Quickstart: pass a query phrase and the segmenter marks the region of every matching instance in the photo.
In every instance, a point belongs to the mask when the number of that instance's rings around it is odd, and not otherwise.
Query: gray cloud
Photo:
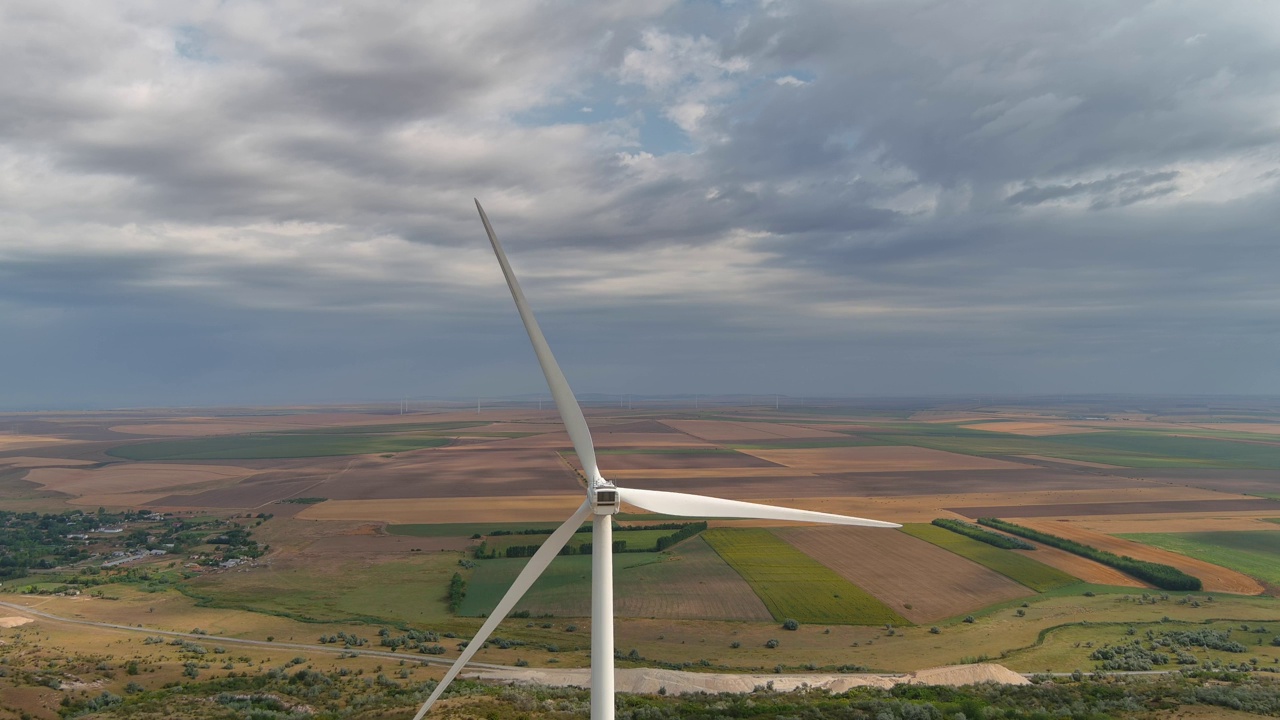
[[[1280,51],[1266,8],[1250,3],[1010,3],[971,6],[922,2],[729,4],[620,3],[457,6],[263,4],[9,3],[1,30],[0,131],[0,329],[15,341],[0,356],[0,372],[31,380],[8,401],[26,406],[350,399],[375,396],[536,391],[539,386],[469,201],[482,197],[580,389],[608,391],[776,391],[803,393],[1186,391],[1280,392],[1274,378],[1279,140],[1274,120]]]

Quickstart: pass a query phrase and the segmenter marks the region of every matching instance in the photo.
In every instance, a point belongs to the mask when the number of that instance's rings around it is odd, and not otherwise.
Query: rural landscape
[[[1280,407],[1256,401],[1089,398],[981,403],[924,401],[588,406],[587,414],[605,477],[639,488],[683,491],[896,521],[901,530],[663,517],[624,507],[613,536],[619,679],[621,717],[776,716],[740,702],[801,702],[781,691],[803,686],[873,717],[913,717],[911,706],[1013,718],[1036,692],[1079,710],[1077,717],[1173,717],[1171,708],[1213,717],[1280,710],[1280,600]],[[0,603],[0,717],[408,717],[551,530],[582,501],[582,471],[554,412],[525,403],[493,408],[304,408],[15,414],[0,417]],[[589,646],[590,533],[575,536],[476,657],[476,672],[492,680],[538,682],[521,690],[471,681],[451,690],[437,714],[446,717],[582,717]],[[954,686],[988,679],[1031,683],[928,694],[919,684],[945,670]],[[717,711],[692,691],[743,693]],[[1117,686],[1128,704],[1108,704]]]

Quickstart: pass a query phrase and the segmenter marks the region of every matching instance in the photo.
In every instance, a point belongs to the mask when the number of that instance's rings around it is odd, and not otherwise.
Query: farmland
[[[1268,531],[1219,531],[1215,532],[1123,534],[1122,538],[1194,558],[1215,565],[1229,568],[1274,585],[1280,585],[1280,532]]]
[[[1045,592],[1077,583],[1077,579],[1057,569],[1015,552],[994,547],[936,526],[925,524],[908,524],[903,527],[903,532],[984,566],[1011,579],[1032,590]]]
[[[911,523],[902,531],[780,525],[713,519],[711,531],[664,551],[616,555],[617,647],[639,652],[637,665],[710,663],[713,668],[800,671],[808,664],[910,670],[987,655],[1022,670],[1089,668],[1088,653],[1071,644],[1124,632],[1075,628],[1080,619],[1150,625],[1225,617],[1280,626],[1280,608],[1272,597],[1225,594],[1260,589],[1277,557],[1262,519],[1280,517],[1280,506],[1257,496],[1280,493],[1269,458],[1280,424],[1187,421],[1070,419],[1096,411],[994,409],[744,408],[634,412],[596,407],[587,412],[604,474],[626,487],[690,492]],[[433,629],[466,639],[528,561],[522,558],[474,559],[475,546],[538,545],[546,535],[492,535],[496,532],[556,528],[583,500],[567,436],[551,411],[486,409],[484,413],[279,412],[183,418],[138,413],[89,419],[19,420],[22,448],[0,449],[0,496],[9,508],[92,514],[98,506],[155,510],[185,519],[273,516],[253,532],[269,550],[254,567],[171,567],[171,589],[105,585],[110,601],[33,595],[28,602],[119,624],[181,630],[206,625],[250,637],[308,637],[343,630],[369,636],[379,627]],[[1006,551],[922,523],[982,510],[1067,536],[1083,530],[1089,544],[1127,554],[1151,552],[1205,580],[1243,578],[1247,584],[1209,584],[1194,605],[1161,600],[1158,606],[1133,600],[1157,591],[1100,564],[1054,549]],[[481,650],[481,661],[576,667],[587,663],[590,557],[560,557],[517,607],[531,616],[505,621],[498,634],[530,645]],[[445,595],[455,572],[467,584],[461,612],[450,613]],[[617,532],[630,550],[670,531]],[[670,520],[637,512],[617,518],[624,523]],[[802,622],[796,632],[780,632],[777,621],[790,617]],[[6,581],[2,599],[28,601]],[[1225,537],[1183,537],[1202,529]],[[129,460],[139,447],[152,460]],[[58,584],[30,581],[50,593]]]
[[[802,622],[865,624],[908,624],[907,620],[871,595],[766,530],[760,529],[716,529],[702,534],[706,542],[749,583],[775,619],[793,618]]]
[[[278,434],[242,435],[124,445],[109,451],[113,456],[131,460],[147,461],[162,460],[205,460],[293,458],[400,452],[447,445],[451,439],[432,435],[404,434],[344,434],[317,432],[305,434]]]

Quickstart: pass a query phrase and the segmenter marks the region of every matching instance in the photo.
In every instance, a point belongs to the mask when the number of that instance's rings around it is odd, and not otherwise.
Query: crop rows
[[[855,624],[910,624],[907,620],[872,596],[765,529],[719,529],[706,530],[702,537],[750,585],[776,620],[793,618],[802,622]]]
[[[901,528],[904,532],[980,564],[1038,592],[1045,592],[1078,582],[1078,579],[1062,571],[1025,556],[976,541],[936,526],[923,524],[909,524]]]

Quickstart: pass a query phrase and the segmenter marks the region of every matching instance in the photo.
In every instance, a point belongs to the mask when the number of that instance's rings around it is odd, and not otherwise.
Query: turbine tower
[[[589,516],[592,520],[591,720],[613,720],[615,715],[614,690],[614,625],[612,555],[612,515],[618,513],[620,502],[659,514],[690,517],[763,519],[890,528],[901,527],[895,523],[681,493],[616,487],[599,473],[590,432],[580,407],[552,353],[527,302],[500,243],[478,199],[475,204],[552,395],[587,479],[586,498],[568,520],[554,531],[538,549],[412,720],[421,720],[462,669]]]

